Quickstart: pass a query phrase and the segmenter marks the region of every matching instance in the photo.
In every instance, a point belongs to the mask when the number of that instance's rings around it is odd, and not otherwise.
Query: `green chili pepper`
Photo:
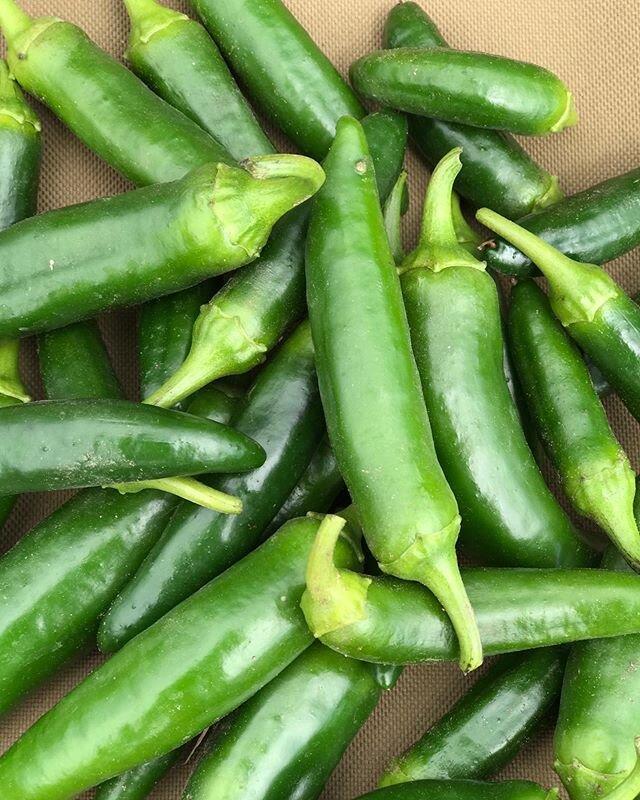
[[[459,503],[463,520],[462,543],[486,565],[542,567],[583,567],[590,562],[589,550],[576,535],[571,523],[547,487],[524,436],[517,410],[504,377],[504,350],[499,296],[494,280],[485,272],[484,265],[457,243],[451,212],[452,184],[461,167],[459,148],[453,150],[437,165],[427,191],[420,245],[401,265],[402,287],[415,355],[434,438],[437,455]]]
[[[549,282],[550,300],[553,311],[567,331],[600,370],[612,387],[634,416],[640,419],[640,371],[638,367],[638,354],[640,350],[640,308],[613,280],[603,269],[593,264],[585,264],[572,260],[529,231],[487,209],[481,209],[477,215],[480,222],[511,241],[530,257],[542,271]]]
[[[640,673],[637,668],[640,654],[640,635],[632,635],[579,644],[573,647],[567,668],[554,744],[555,768],[572,800],[595,800],[600,797],[612,797],[611,792],[619,786],[622,797],[634,800],[640,789],[631,790],[637,761],[634,741],[640,734],[638,707],[640,696]],[[603,560],[603,567],[612,570],[629,570],[624,561],[611,547]]]
[[[547,790],[532,782],[515,780],[492,783],[485,783],[469,780],[446,781],[442,780],[425,780],[377,790],[360,797],[359,800],[557,800],[558,794],[557,789]]]
[[[95,800],[146,800],[153,789],[175,763],[179,760],[182,750],[178,749],[142,764],[102,784],[96,789]]]
[[[503,130],[525,135],[539,135],[563,130],[577,122],[572,96],[560,79],[542,67],[493,55],[440,48],[402,48],[373,52],[359,59],[351,66],[350,77],[356,92],[367,98],[407,112],[477,127]]]
[[[631,564],[640,567],[640,536],[634,516],[635,476],[627,457],[612,431],[605,412],[592,385],[588,370],[580,354],[554,316],[544,293],[531,281],[518,284],[513,290],[509,322],[510,344],[527,401],[551,460],[557,468],[567,494],[578,511],[596,521],[607,533]]]
[[[36,332],[63,325],[118,305],[137,302],[195,284],[210,276],[237,268],[257,256],[277,218],[312,195],[323,181],[323,172],[315,162],[300,156],[264,156],[245,162],[242,169],[219,164],[206,166],[173,183],[163,184],[55,211],[25,221],[0,234],[0,291],[2,297],[0,335]],[[29,282],[30,292],[23,292],[25,282]]]
[[[640,245],[640,167],[621,175],[611,178],[572,196],[565,198],[555,205],[530,213],[518,220],[518,224],[535,234],[568,256],[577,260],[599,264],[612,260]],[[525,277],[537,272],[530,258],[513,244],[502,238],[496,237],[485,244],[483,255],[490,268],[509,274]]]
[[[54,17],[31,18],[21,10],[13,0],[4,0],[0,9],[0,26],[8,45],[8,61],[13,74],[24,89],[47,105],[75,134],[128,178],[139,185],[157,182],[159,171],[165,181],[181,178],[185,173],[206,163],[221,162],[232,163],[226,151],[196,124],[160,99],[120,63],[95,45],[79,27]]]
[[[475,611],[485,653],[491,655],[557,645],[588,639],[623,635],[640,632],[640,576],[592,569],[569,570],[501,569],[482,568],[464,570],[464,583]],[[301,603],[310,628],[323,643],[347,656],[377,663],[397,665],[457,659],[460,653],[455,631],[440,603],[431,592],[415,583],[387,577],[370,577],[334,568],[332,557],[333,533],[328,528],[320,533],[311,554],[307,571],[307,589]]]
[[[505,656],[498,660],[456,704],[408,750],[389,765],[380,782],[381,787],[425,779],[484,779],[493,776],[511,761],[529,739],[560,694],[566,656],[565,651],[551,648],[513,656]]]
[[[321,392],[330,439],[346,483],[359,512],[368,545],[383,571],[421,582],[433,588],[450,615],[461,642],[461,666],[470,670],[482,662],[481,647],[470,607],[459,574],[454,550],[460,524],[456,501],[437,461],[411,346],[399,282],[385,232],[367,143],[361,126],[353,117],[340,120],[335,140],[325,164],[328,179],[313,206],[307,248],[307,294]]]
[[[303,323],[289,338],[268,365],[261,371],[244,401],[240,404],[230,423],[236,431],[262,443],[267,453],[267,459],[261,467],[243,475],[229,475],[212,483],[218,490],[241,499],[243,510],[229,526],[226,516],[186,503],[180,505],[159,541],[132,580],[121,593],[102,622],[99,635],[100,648],[108,652],[117,649],[168,611],[249,552],[263,539],[265,528],[287,498],[308,464],[323,432],[323,417],[315,371],[315,361],[308,323]]]
[[[408,129],[406,116],[390,109],[383,109],[363,117],[361,122],[367,141],[374,168],[376,182],[381,202],[385,202],[392,192],[402,170],[403,166],[408,136]],[[404,214],[408,202],[406,189],[402,188],[402,209]]]
[[[352,739],[374,709],[383,690],[371,666],[339,655],[317,644],[304,653],[273,681],[256,695],[220,730],[210,734],[206,752],[193,774],[183,794],[183,800],[247,800],[280,800],[294,797],[298,800],[316,800]]]
[[[321,158],[325,156],[334,137],[337,119],[345,114],[363,118],[365,113],[356,97],[332,65],[280,0],[237,0],[233,3],[221,3],[216,0],[191,0],[191,4],[200,16],[235,73],[261,108],[302,152]]]
[[[506,133],[482,129],[420,116],[410,116],[410,127],[412,138],[422,156],[432,167],[454,147],[463,147],[463,168],[457,180],[457,190],[475,206],[488,206],[510,218],[518,218],[530,212],[556,202],[562,198],[557,179],[535,163],[513,136]],[[434,23],[415,2],[403,2],[395,5],[388,14],[385,24],[384,43],[387,48],[409,47],[430,49],[448,46]]]
[[[254,695],[313,643],[299,606],[306,563],[318,527],[341,528],[344,520],[328,516],[323,524],[313,518],[292,521],[266,543],[164,617],[101,666],[35,724],[0,760],[0,782],[6,797],[24,800],[67,800],[88,787],[176,748]],[[355,566],[354,548],[344,541],[338,557],[345,566]]]
[[[153,0],[124,0],[132,25],[126,56],[137,75],[165,100],[195,122],[223,145],[234,158],[240,160],[246,157],[273,153],[274,149],[239,90],[215,44],[201,25],[183,14],[163,6]]]

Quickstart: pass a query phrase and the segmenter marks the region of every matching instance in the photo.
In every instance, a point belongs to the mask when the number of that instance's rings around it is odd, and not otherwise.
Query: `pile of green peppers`
[[[404,753],[398,752],[361,800],[552,800],[558,792],[525,780],[491,781],[555,714],[554,768],[572,800],[633,800],[640,795],[640,500],[633,469],[599,398],[612,391],[640,421],[640,309],[601,265],[640,245],[640,168],[565,198],[558,183],[513,136],[557,133],[578,122],[572,94],[559,78],[541,66],[451,48],[420,5],[404,1],[390,10],[381,33],[382,49],[357,59],[346,82],[280,0],[190,0],[195,19],[152,0],[123,0],[132,26],[124,64],[102,50],[76,25],[53,16],[32,18],[12,0],[0,0],[0,28],[8,46],[0,77],[0,527],[8,521],[17,494],[80,489],[0,557],[0,714],[8,711],[89,645],[97,645],[109,658],[41,717],[0,758],[1,800],[69,800],[94,787],[96,800],[145,800],[176,763],[193,763],[181,800],[317,800],[349,745],[409,664],[454,661],[467,673],[498,656],[467,693]],[[37,214],[42,125],[23,92],[42,102],[78,138],[137,187],[124,194]],[[95,316],[136,304],[140,401],[125,399]],[[405,253],[401,225],[408,198],[403,163],[410,140],[431,170],[417,246]],[[32,400],[20,373],[20,339],[35,334],[44,395]],[[299,155],[277,153],[235,78],[258,110],[283,132]],[[546,458],[554,466],[573,512],[559,503],[542,476]],[[502,303],[498,275],[512,276],[509,303]],[[589,537],[580,529],[587,519],[603,534]],[[484,236],[463,214],[471,207]],[[459,550],[475,565],[460,569]],[[383,105],[368,114],[363,100]]]

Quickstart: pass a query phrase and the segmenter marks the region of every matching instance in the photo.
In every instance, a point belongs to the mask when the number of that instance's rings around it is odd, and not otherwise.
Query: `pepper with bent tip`
[[[327,179],[313,206],[307,245],[307,295],[320,389],[330,439],[337,461],[358,511],[369,548],[383,570],[410,580],[418,580],[433,588],[452,619],[461,643],[461,665],[465,671],[479,666],[483,657],[473,615],[460,578],[455,551],[460,524],[457,504],[438,464],[410,341],[400,284],[386,235],[370,157],[362,127],[356,119],[346,117],[339,121],[335,140],[325,164]]]
[[[183,800],[280,800],[294,797],[298,800],[317,800],[330,776],[350,742],[372,712],[386,686],[381,686],[374,667],[339,655],[317,643],[303,654],[251,700],[219,730],[210,734],[205,753],[195,770],[183,794]]]
[[[369,53],[358,60],[350,67],[350,77],[356,91],[366,98],[406,112],[478,127],[502,130],[525,135],[539,135],[560,131],[576,123],[577,119],[571,94],[560,79],[542,67],[493,55],[442,48],[403,47]]]
[[[265,527],[272,519],[307,466],[325,428],[315,372],[315,361],[308,323],[302,323],[259,374],[244,400],[240,401],[231,421],[234,430],[264,445],[267,457],[263,465],[243,475],[230,475],[211,482],[220,491],[240,498],[243,508],[230,525],[227,516],[185,502],[179,506],[162,536],[132,580],[121,592],[101,624],[99,636],[100,648],[108,652],[117,649],[168,611],[249,552],[263,540]]]
[[[526,229],[487,209],[480,209],[476,215],[480,222],[509,240],[532,259],[547,279],[549,286],[549,299],[554,313],[569,334],[600,370],[612,388],[635,417],[640,419],[640,308],[602,268],[594,264],[586,264],[571,259]]]
[[[528,213],[555,203],[562,198],[556,178],[534,162],[513,136],[507,133],[483,129],[412,114],[409,121],[412,140],[429,165],[433,166],[454,147],[463,147],[463,168],[456,182],[457,191],[475,206],[488,206],[510,218],[518,219]],[[434,23],[415,2],[402,2],[395,5],[388,14],[384,30],[384,45],[388,48],[406,47],[421,48],[448,47],[446,42]]]
[[[591,559],[587,546],[578,538],[571,523],[547,487],[527,443],[516,408],[504,376],[503,341],[500,301],[495,283],[485,270],[486,266],[457,243],[451,212],[452,185],[461,168],[460,149],[453,149],[436,167],[427,190],[421,239],[417,249],[404,260],[400,268],[402,288],[415,355],[439,461],[459,503],[462,521],[461,544],[486,566],[565,567],[587,566]]]
[[[26,732],[0,760],[0,783],[4,800],[68,800],[81,791],[177,747],[242,704],[273,679],[314,641],[299,607],[308,555],[319,527],[335,527],[335,517],[323,521],[308,518],[289,522],[269,541],[158,621],[95,671]],[[345,566],[354,567],[358,561],[351,542],[340,540],[338,558]]]
[[[407,751],[392,761],[380,781],[381,787],[428,779],[485,779],[493,776],[508,764],[528,741],[559,697],[566,660],[566,650],[549,648],[500,658],[456,704]]]
[[[486,656],[564,644],[587,639],[618,636],[640,632],[640,576],[594,569],[565,570],[505,569],[474,568],[463,571],[464,584],[476,614],[477,622]],[[418,584],[387,577],[370,577],[334,567],[332,555],[336,532],[326,527],[320,531],[309,560],[302,607],[311,630],[323,643],[347,656],[381,664],[403,664],[456,660],[459,656],[459,647],[454,629],[440,603],[432,593]]]
[[[357,800],[557,800],[558,796],[557,789],[548,790],[532,782],[515,780],[491,783],[468,780],[444,781],[438,780],[423,780],[377,790],[362,796]]]
[[[620,257],[640,244],[640,167],[623,174],[610,178],[583,191],[560,200],[557,204],[530,213],[518,220],[518,224],[570,257],[579,261],[601,264]],[[503,273],[524,277],[537,274],[536,266],[527,254],[505,238],[497,236],[490,239],[484,246],[483,255],[490,268]],[[492,203],[485,203],[489,208],[493,208]]]

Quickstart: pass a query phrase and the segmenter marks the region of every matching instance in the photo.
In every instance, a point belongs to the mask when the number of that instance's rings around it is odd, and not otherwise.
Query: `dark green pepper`
[[[442,120],[412,115],[409,121],[412,139],[429,165],[433,166],[454,147],[463,147],[463,168],[456,182],[457,190],[475,206],[487,206],[510,218],[517,218],[562,199],[556,178],[535,163],[513,136],[507,133],[481,129]],[[386,48],[408,47],[425,49],[448,46],[434,23],[415,2],[402,2],[395,5],[388,14],[384,30],[384,44]]]
[[[321,51],[280,0],[236,0],[232,3],[222,3],[217,0],[191,0],[192,5],[200,16],[235,73],[259,106],[300,150],[319,159],[325,156],[334,137],[337,120],[344,114],[362,118],[365,112],[350,88]]]
[[[429,49],[404,47],[367,54],[350,67],[350,77],[356,92],[367,98],[407,112],[477,127],[503,130],[526,135],[539,135],[562,130],[577,123],[572,96],[560,79],[542,67],[493,55],[440,48]]]
[[[527,781],[507,781],[492,783],[485,783],[469,780],[446,781],[434,780],[425,780],[377,790],[362,796],[357,800],[557,800],[559,794],[555,789],[547,790],[534,783]]]
[[[323,172],[315,162],[300,156],[261,156],[239,168],[219,164],[204,166],[177,182],[161,184],[47,213],[25,221],[0,234],[0,335],[23,335],[62,326],[119,305],[138,302],[198,283],[210,276],[232,270],[254,259],[266,242],[273,224],[286,212],[312,195],[323,182]],[[25,281],[31,290],[24,292]]]
[[[363,128],[356,119],[345,117],[338,124],[335,141],[325,162],[327,180],[313,205],[307,247],[307,295],[320,387],[330,440],[343,476],[358,511],[369,548],[383,571],[411,580],[417,580],[434,589],[451,618],[461,641],[461,667],[472,670],[482,662],[482,651],[471,609],[460,577],[454,549],[461,523],[457,504],[438,463],[415,364],[398,276],[386,235],[371,161]]]
[[[464,583],[474,609],[486,656],[550,646],[594,638],[617,636],[640,632],[640,576],[592,569],[568,570],[486,569],[477,568],[464,570]],[[308,624],[322,642],[347,656],[377,663],[398,665],[455,659],[459,657],[459,647],[454,629],[440,603],[431,592],[418,584],[387,577],[371,577],[335,568],[332,558],[335,531],[327,527],[320,532],[311,554],[307,570],[307,587],[302,604]]]
[[[132,580],[123,590],[105,617],[100,627],[99,642],[101,649],[108,652],[116,650],[206,583],[244,556],[263,540],[264,530],[288,496],[307,466],[323,432],[324,423],[315,370],[315,361],[308,322],[297,328],[258,376],[244,400],[240,402],[231,422],[233,429],[263,444],[268,457],[262,466],[241,476],[232,474],[211,482],[216,489],[241,500],[243,509],[229,526],[226,516],[185,502],[179,506],[162,536]]]
[[[153,789],[175,763],[179,760],[182,750],[177,749],[132,769],[102,784],[96,789],[95,800],[146,800]]]
[[[535,234],[568,256],[579,261],[600,264],[610,261],[640,245],[640,167],[606,180],[581,192],[565,198],[556,204],[530,213],[518,220],[518,224]],[[504,273],[521,277],[529,276],[537,272],[530,257],[504,238],[494,237],[485,244],[483,255],[489,267]],[[485,203],[489,208],[493,208],[492,203]]]
[[[7,800],[68,800],[81,791],[176,748],[250,698],[307,649],[313,640],[299,607],[310,549],[321,522],[310,518],[290,522],[262,546],[161,619],[96,670],[25,733],[0,760],[0,785]],[[341,541],[338,558],[347,567],[358,563],[351,543]],[[327,518],[324,525],[333,528],[336,518]]]
[[[199,125],[225,147],[234,159],[241,160],[245,157],[273,153],[274,147],[264,133],[210,36],[200,24],[183,14],[163,6],[153,0],[124,0],[132,25],[126,56],[137,75],[161,97]]]
[[[500,658],[455,705],[409,749],[389,765],[380,782],[381,787],[425,779],[485,779],[493,776],[509,763],[526,743],[559,697],[566,658],[566,651],[551,648]]]
[[[457,243],[451,212],[452,184],[461,167],[459,148],[452,150],[435,168],[425,202],[423,228],[419,247],[405,259],[401,267],[403,294],[416,358],[438,458],[461,507],[463,545],[484,565],[540,567],[572,567],[589,565],[591,558],[588,548],[577,536],[571,523],[547,487],[524,436],[518,413],[504,377],[504,349],[499,295],[494,280],[485,272],[484,265]]]
[[[526,229],[501,217],[488,209],[481,209],[477,215],[480,222],[511,241],[530,257],[543,272],[549,283],[549,297],[553,311],[570,335],[601,371],[612,388],[636,418],[640,419],[640,371],[639,366],[640,340],[640,308],[603,269],[594,264],[585,264],[572,260]]]
[[[247,800],[280,800],[293,797],[297,800],[316,800],[350,742],[374,709],[383,690],[371,665],[345,658],[317,644],[304,653],[251,700],[219,730],[210,733],[206,752],[196,768],[183,794],[183,800]]]

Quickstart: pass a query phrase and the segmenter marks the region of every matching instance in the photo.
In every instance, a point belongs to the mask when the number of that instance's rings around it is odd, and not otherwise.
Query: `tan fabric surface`
[[[575,92],[581,122],[578,128],[561,135],[526,143],[534,155],[559,175],[564,190],[571,192],[630,168],[640,161],[637,42],[640,37],[640,13],[630,0],[611,0],[606,4],[589,0],[433,0],[425,7],[433,15],[452,46],[489,51],[536,62],[558,72]],[[348,800],[373,787],[384,765],[436,720],[474,679],[465,679],[452,665],[409,669],[355,741],[324,794],[324,800]],[[40,206],[42,210],[124,190],[128,184],[72,137],[45,110],[41,109],[46,144]],[[288,5],[343,71],[354,58],[379,45],[383,19],[393,0],[287,0]],[[104,48],[121,57],[128,30],[120,0],[24,0],[24,8],[32,14],[58,14],[80,24]],[[91,652],[34,694],[0,723],[0,747],[4,748],[61,695],[69,690],[101,658]],[[103,326],[114,362],[130,396],[135,396],[134,313],[126,312],[104,319]],[[557,782],[551,768],[551,725],[505,772],[505,776],[536,779],[550,786]],[[3,550],[60,502],[61,496],[23,497],[0,540]],[[637,425],[614,399],[607,406],[637,468],[640,438]],[[427,173],[412,155],[408,160],[414,202],[407,218],[407,237],[413,242]],[[631,255],[612,266],[612,272],[629,291],[640,289],[639,254]],[[179,769],[151,796],[156,800],[178,800],[186,772]],[[33,345],[25,346],[25,365],[30,389],[40,397]],[[170,2],[185,11],[186,3]]]

